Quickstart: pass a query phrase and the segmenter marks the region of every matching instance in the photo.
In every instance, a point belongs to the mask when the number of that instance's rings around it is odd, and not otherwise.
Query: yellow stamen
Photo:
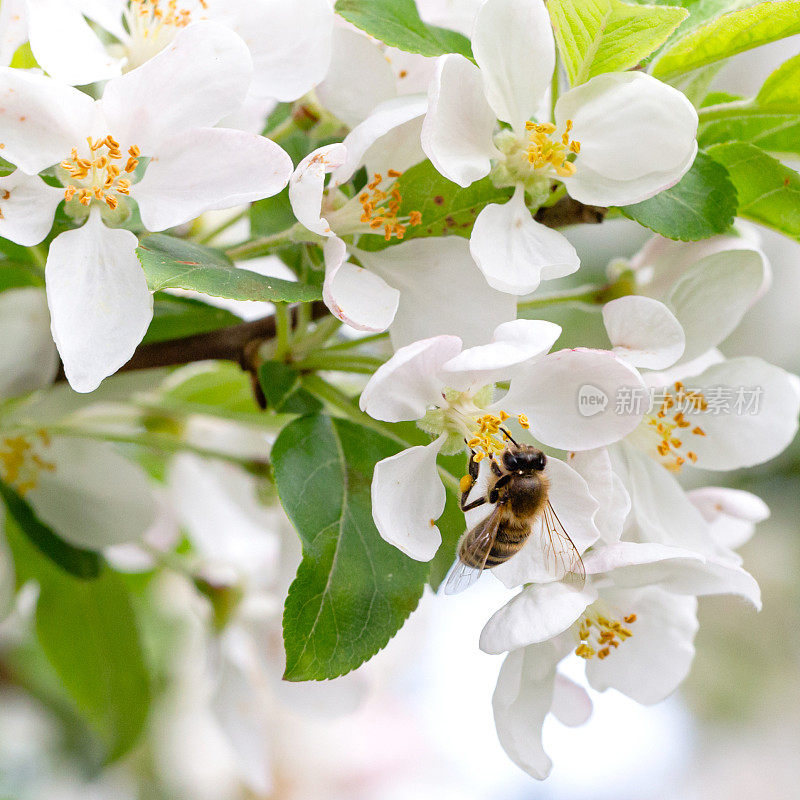
[[[375,173],[372,180],[358,198],[363,210],[360,220],[374,230],[383,229],[384,237],[388,242],[393,236],[399,240],[403,239],[408,226],[419,226],[423,219],[420,211],[410,211],[407,217],[398,215],[402,204],[402,196],[396,185],[392,185],[388,192],[380,189],[384,181],[383,174]],[[403,174],[390,168],[387,173],[388,179],[393,180]],[[388,201],[384,206],[384,201]]]
[[[39,431],[36,438],[33,442],[24,436],[15,436],[0,438],[0,476],[4,482],[15,488],[17,492],[23,495],[38,486],[40,473],[45,472],[55,472],[55,465],[42,457],[37,451],[37,445],[46,448],[50,445],[49,435],[44,431]]]
[[[129,195],[132,183],[131,179],[119,177],[124,171],[114,162],[122,159],[119,143],[109,134],[104,138],[97,140],[87,137],[88,147],[92,157],[88,160],[79,156],[77,148],[73,148],[69,158],[62,161],[60,165],[76,183],[67,185],[64,194],[65,200],[70,201],[77,195],[78,201],[85,206],[90,206],[94,200],[103,202],[113,210],[117,208],[119,200],[117,194]],[[129,158],[124,168],[125,174],[132,174],[136,169],[139,162],[140,150],[136,145],[128,149]]]
[[[569,138],[573,125],[572,120],[567,120],[560,141],[554,141],[551,137],[556,131],[556,126],[551,123],[541,123],[527,122],[526,127],[528,134],[527,159],[529,164],[535,169],[552,169],[560,177],[568,177],[574,175],[576,170],[574,163],[568,158],[572,154],[576,155],[580,153],[580,142]]]
[[[580,621],[576,632],[579,643],[575,650],[575,654],[587,660],[596,656],[602,660],[608,657],[612,652],[611,648],[617,649],[625,640],[631,637],[633,633],[616,619],[610,619],[590,609],[584,618]],[[636,614],[631,613],[623,617],[625,624],[633,624],[637,619]]]

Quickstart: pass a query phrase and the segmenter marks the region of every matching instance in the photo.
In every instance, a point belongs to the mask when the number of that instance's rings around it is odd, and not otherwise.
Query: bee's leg
[[[499,477],[503,475],[503,473],[499,465],[498,465],[496,461],[492,456],[490,463],[490,467],[492,471],[495,475]]]
[[[462,511],[465,512],[471,510],[480,506],[488,502],[487,498],[484,496],[480,497],[473,501],[467,504],[464,503],[466,497],[462,493],[462,497],[460,506]]]
[[[462,510],[466,510],[466,504],[467,498],[474,485],[479,473],[479,464],[476,458],[476,452],[470,448],[470,457],[468,465],[468,474],[462,477],[459,486],[461,492],[460,505]],[[485,498],[481,498],[476,503],[468,505],[470,509],[478,506],[485,502]]]

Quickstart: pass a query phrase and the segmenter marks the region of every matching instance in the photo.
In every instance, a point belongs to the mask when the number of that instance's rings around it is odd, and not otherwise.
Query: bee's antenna
[[[500,429],[503,433],[506,438],[512,442],[515,446],[519,447],[518,443],[517,443],[506,428],[501,426]]]

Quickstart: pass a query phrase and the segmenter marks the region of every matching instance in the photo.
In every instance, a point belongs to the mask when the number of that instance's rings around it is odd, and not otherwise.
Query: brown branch
[[[608,209],[602,207],[585,205],[567,196],[550,207],[540,208],[534,217],[537,221],[549,227],[560,228],[569,225],[583,223],[598,224],[602,222]]]

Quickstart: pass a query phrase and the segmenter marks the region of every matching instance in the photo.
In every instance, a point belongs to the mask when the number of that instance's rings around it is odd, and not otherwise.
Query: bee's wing
[[[455,594],[465,590],[475,583],[482,573],[497,534],[502,516],[501,509],[496,506],[492,512],[481,522],[465,534],[463,541],[464,554],[469,561],[480,564],[480,567],[469,566],[460,557],[462,545],[459,545],[459,557],[451,568],[444,584],[444,594]]]
[[[557,578],[583,587],[586,577],[585,567],[578,550],[562,524],[548,498],[543,508],[541,530],[541,547],[546,566],[555,572]]]

